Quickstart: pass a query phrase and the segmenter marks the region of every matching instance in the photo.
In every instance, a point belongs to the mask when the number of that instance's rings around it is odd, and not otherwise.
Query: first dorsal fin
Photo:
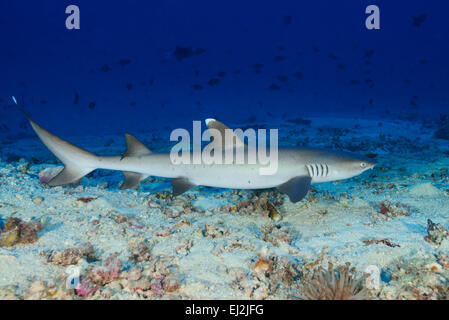
[[[214,129],[219,131],[221,135],[222,139],[222,148],[226,148],[243,147],[245,146],[244,142],[236,135],[232,131],[232,137],[234,138],[230,141],[225,141],[226,133],[225,135],[226,129],[233,131],[231,129],[221,122],[210,118],[205,120],[206,126],[210,129]]]
[[[130,134],[125,134],[125,137],[127,148],[126,152],[122,155],[122,159],[129,156],[143,156],[148,155],[152,153],[144,144],[140,142],[137,138]]]

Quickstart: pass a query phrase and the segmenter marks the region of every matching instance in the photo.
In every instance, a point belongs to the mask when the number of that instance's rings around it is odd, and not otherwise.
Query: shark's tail
[[[65,168],[56,176],[48,182],[48,186],[56,186],[76,183],[84,176],[98,168],[98,158],[97,156],[62,139],[54,135],[33,121],[29,116],[18,104],[15,98],[12,97],[14,102],[27,117],[33,129],[40,139],[51,152],[64,164]]]

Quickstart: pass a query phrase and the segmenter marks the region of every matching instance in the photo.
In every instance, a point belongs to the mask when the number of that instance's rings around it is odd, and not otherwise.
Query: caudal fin
[[[33,129],[46,147],[64,164],[65,168],[56,176],[48,182],[48,186],[56,186],[69,184],[78,182],[81,178],[96,169],[97,169],[98,160],[97,156],[54,135],[33,121],[29,116],[18,104],[15,98],[13,97],[14,102],[25,115],[28,119]]]

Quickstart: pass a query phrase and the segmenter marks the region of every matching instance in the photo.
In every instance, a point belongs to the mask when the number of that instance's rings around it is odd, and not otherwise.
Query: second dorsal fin
[[[152,153],[153,152],[149,149],[135,137],[134,136],[129,134],[125,134],[125,137],[127,148],[126,152],[122,155],[122,159],[129,156],[143,156],[148,155]]]
[[[244,147],[245,145],[243,141],[236,135],[232,131],[232,135],[233,139],[230,141],[226,141],[225,138],[226,137],[225,132],[226,129],[231,130],[231,129],[221,122],[214,119],[205,119],[206,126],[207,124],[208,129],[214,129],[219,131],[221,135],[222,139],[222,146],[223,148]]]

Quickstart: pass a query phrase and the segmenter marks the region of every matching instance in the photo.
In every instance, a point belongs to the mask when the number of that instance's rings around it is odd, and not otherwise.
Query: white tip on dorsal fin
[[[214,129],[219,131],[221,135],[222,139],[222,146],[223,148],[244,147],[245,145],[243,141],[234,133],[232,129],[231,129],[221,122],[217,120],[212,118],[207,118],[209,119],[205,119],[206,126],[210,129]],[[226,138],[226,131],[224,130],[228,130],[232,131],[231,137],[232,135],[233,139],[230,140],[232,141],[226,141],[225,136]]]
[[[125,134],[125,136],[127,148],[126,152],[122,155],[122,159],[128,156],[143,156],[148,155],[152,153],[148,148],[135,137],[134,136],[129,134]]]

